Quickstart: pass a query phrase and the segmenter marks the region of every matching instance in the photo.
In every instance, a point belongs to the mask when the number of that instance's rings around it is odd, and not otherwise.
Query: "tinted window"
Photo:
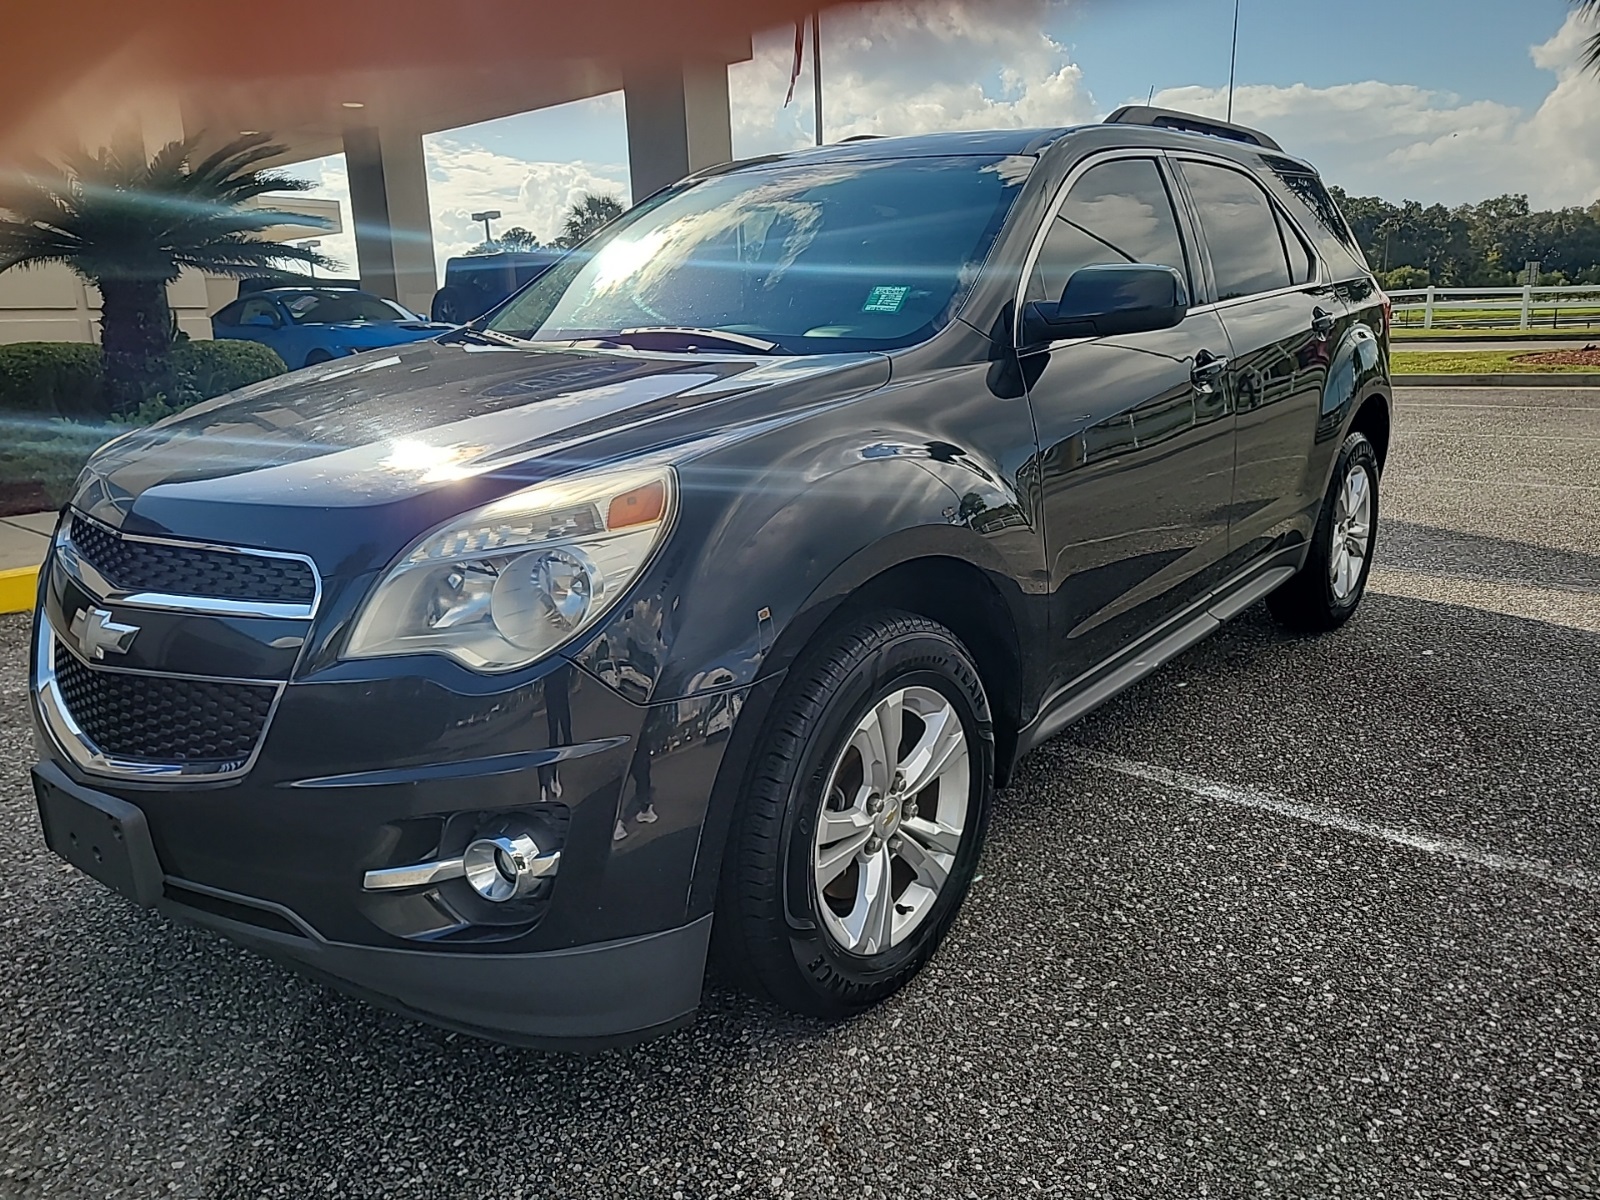
[[[213,315],[213,320],[217,323],[224,326],[234,326],[238,324],[242,305],[236,302],[223,308]]]
[[[495,330],[540,341],[588,338],[648,327],[699,327],[758,337],[798,353],[890,348],[921,341],[949,321],[965,298],[1035,160],[1023,157],[956,156],[897,160],[792,162],[733,171],[670,190],[626,214],[540,277],[490,323]]]
[[[1289,266],[1273,209],[1263,189],[1241,171],[1194,162],[1184,162],[1183,167],[1209,251],[1219,300],[1226,300],[1289,287],[1291,279]]]
[[[360,292],[330,292],[322,293],[307,292],[294,295],[284,303],[296,325],[362,322],[394,322],[413,319],[403,308],[386,299]]]
[[[1337,205],[1320,180],[1300,166],[1287,160],[1267,159],[1274,171],[1273,182],[1278,195],[1310,235],[1320,256],[1340,280],[1366,273],[1368,269],[1364,255]]]
[[[1308,284],[1316,278],[1317,272],[1316,259],[1305,241],[1281,211],[1275,210],[1280,229],[1280,233],[1288,254],[1293,284]]]
[[[241,323],[247,323],[254,319],[266,318],[273,324],[280,324],[281,320],[276,307],[270,300],[258,297],[243,301],[237,312],[237,320]]]
[[[1080,267],[1103,264],[1142,263],[1175,267],[1189,277],[1172,201],[1156,163],[1149,159],[1119,159],[1090,168],[1072,187],[1048,233],[1029,284],[1028,300],[1058,300],[1070,275]]]

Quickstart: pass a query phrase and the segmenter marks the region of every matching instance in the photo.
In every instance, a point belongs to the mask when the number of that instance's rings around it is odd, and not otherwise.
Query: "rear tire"
[[[1379,470],[1374,447],[1364,434],[1358,431],[1350,433],[1340,450],[1320,514],[1307,560],[1301,570],[1268,598],[1268,609],[1281,624],[1292,630],[1311,633],[1331,631],[1350,619],[1363,597],[1377,543],[1379,508]]]
[[[996,751],[988,703],[975,663],[952,633],[924,617],[885,611],[852,624],[800,660],[776,699],[729,840],[715,925],[720,960],[726,972],[746,989],[799,1013],[841,1018],[881,1002],[910,980],[939,947],[976,872],[994,785]]]

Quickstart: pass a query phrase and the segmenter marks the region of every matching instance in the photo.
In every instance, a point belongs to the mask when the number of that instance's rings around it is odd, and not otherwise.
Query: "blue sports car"
[[[345,288],[305,287],[275,287],[250,293],[227,305],[212,317],[213,337],[253,340],[275,349],[291,369],[306,366],[354,353],[432,338],[454,327],[448,324],[427,321],[392,301],[367,292]]]

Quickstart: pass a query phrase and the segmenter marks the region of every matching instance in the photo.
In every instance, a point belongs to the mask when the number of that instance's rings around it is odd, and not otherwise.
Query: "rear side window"
[[[1282,238],[1289,257],[1292,281],[1296,286],[1312,283],[1317,276],[1316,259],[1302,237],[1281,211],[1275,210]]]
[[[1072,272],[1089,265],[1139,263],[1171,266],[1190,277],[1172,201],[1158,167],[1153,159],[1117,159],[1091,168],[1073,185],[1051,225],[1030,279],[1026,299],[1043,301],[1059,299]]]
[[[1219,302],[1290,287],[1292,277],[1276,215],[1266,194],[1250,177],[1236,170],[1192,161],[1181,164],[1209,250]]]

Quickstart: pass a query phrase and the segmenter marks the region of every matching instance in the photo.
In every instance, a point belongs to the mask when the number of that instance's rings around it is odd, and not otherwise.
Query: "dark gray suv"
[[[254,386],[107,445],[85,469],[42,575],[33,667],[41,821],[53,850],[137,902],[206,926],[397,1010],[474,1033],[533,1044],[593,1045],[665,1030],[693,1017],[712,949],[755,991],[799,1011],[841,1017],[893,993],[935,952],[974,876],[990,808],[1020,755],[1263,598],[1293,628],[1330,631],[1359,605],[1375,546],[1379,483],[1391,431],[1386,302],[1315,171],[1259,132],[1138,108],[1089,127],[864,140],[708,170],[641,203],[486,318],[427,343],[376,351]]]

